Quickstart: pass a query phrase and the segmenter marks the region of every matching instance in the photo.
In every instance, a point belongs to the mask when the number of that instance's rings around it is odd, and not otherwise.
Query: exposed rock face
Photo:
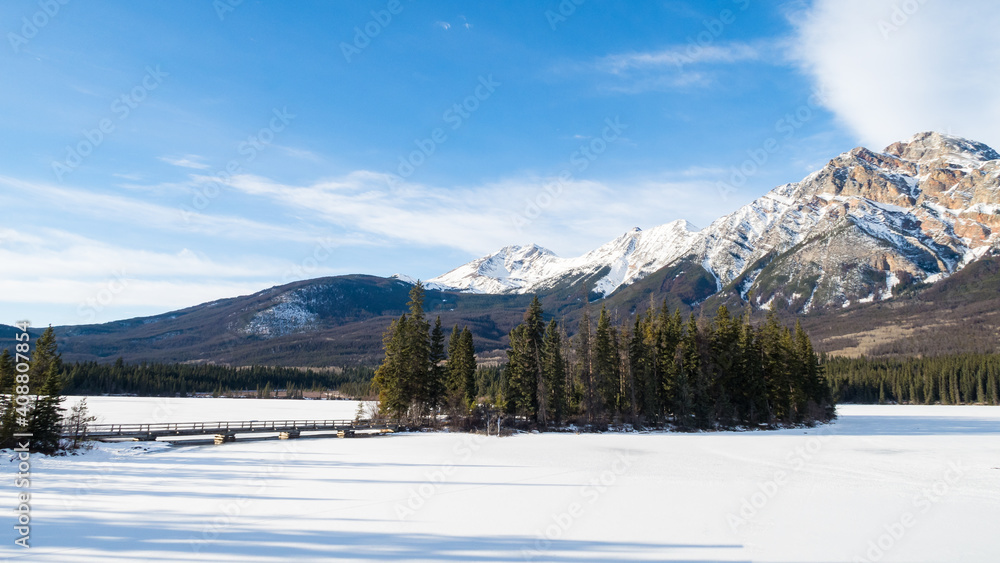
[[[807,311],[815,307],[845,306],[853,302],[890,298],[897,287],[915,282],[934,282],[957,271],[997,245],[1000,226],[1000,154],[983,144],[930,131],[891,145],[880,153],[858,147],[831,160],[825,167],[796,183],[781,186],[697,233],[682,221],[642,232],[637,229],[578,259],[562,259],[537,247],[509,247],[432,280],[438,287],[492,293],[525,293],[585,279],[585,273],[599,278],[594,286],[606,295],[680,259],[696,260],[717,279],[718,291],[728,287],[761,306],[778,306]]]

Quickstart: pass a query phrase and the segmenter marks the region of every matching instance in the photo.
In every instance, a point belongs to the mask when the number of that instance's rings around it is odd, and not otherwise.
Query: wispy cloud
[[[668,91],[681,89],[706,87],[715,83],[716,75],[728,65],[772,60],[773,45],[766,43],[738,43],[700,45],[696,44],[676,45],[652,51],[617,53],[598,58],[583,67],[606,78],[600,84],[603,90],[625,93],[638,93],[650,91]]]
[[[614,74],[622,74],[632,70],[654,69],[683,71],[685,66],[709,63],[734,63],[743,61],[760,60],[761,52],[759,47],[743,43],[735,43],[727,45],[712,45],[701,47],[679,46],[657,51],[628,53],[609,55],[600,59],[595,63],[598,69]]]
[[[197,155],[187,155],[182,157],[160,156],[159,160],[175,166],[186,168],[201,170],[210,168],[209,164],[202,162],[204,158]]]
[[[448,30],[451,28],[451,24],[447,22],[441,21],[436,21],[434,25],[444,30]]]
[[[85,215],[88,219],[139,225],[143,227],[179,232],[195,233],[244,240],[266,240],[309,241],[313,239],[308,234],[294,229],[267,224],[239,217],[207,214],[195,211],[185,211],[180,207],[164,206],[115,195],[55,186],[43,183],[22,181],[17,179],[0,176],[0,184],[44,198],[52,205],[78,215]]]
[[[706,206],[702,194],[711,187],[707,181],[671,182],[643,181],[624,181],[619,186],[584,180],[560,182],[554,177],[528,176],[508,179],[476,186],[444,188],[412,183],[395,183],[389,175],[366,171],[358,171],[345,176],[308,185],[288,185],[257,176],[244,175],[233,178],[229,186],[246,194],[269,199],[276,204],[359,233],[365,233],[388,244],[408,244],[449,247],[479,255],[514,242],[524,243],[535,242],[567,255],[583,253],[637,225],[648,227],[683,218],[698,222],[714,219],[725,210],[723,202]],[[515,218],[526,216],[531,220],[519,223]]]
[[[278,145],[271,145],[291,157],[314,162],[321,162],[323,159],[318,155],[312,151],[301,148]]]

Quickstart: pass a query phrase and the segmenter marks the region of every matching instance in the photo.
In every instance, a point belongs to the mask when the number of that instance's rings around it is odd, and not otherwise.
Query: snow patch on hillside
[[[272,306],[255,314],[242,330],[243,334],[266,337],[274,337],[297,332],[315,323],[318,319],[318,315],[310,311],[293,297],[287,294],[281,296],[279,302]]]

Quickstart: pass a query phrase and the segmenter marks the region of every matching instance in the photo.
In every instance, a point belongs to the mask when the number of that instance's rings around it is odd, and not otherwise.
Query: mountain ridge
[[[563,259],[537,245],[510,246],[427,281],[430,287],[450,291],[520,295],[578,283],[584,273],[599,277],[590,280],[596,297],[606,297],[664,267],[686,260],[698,262],[716,279],[716,294],[739,278],[741,296],[756,295],[755,306],[769,306],[775,299],[798,303],[796,309],[802,313],[821,306],[847,306],[852,302],[889,299],[899,283],[933,282],[951,275],[995,247],[1000,223],[1000,154],[985,144],[936,132],[924,132],[894,143],[879,153],[861,146],[841,154],[800,181],[778,186],[759,198],[697,231],[682,219],[644,231],[634,229],[580,257]],[[781,255],[800,244],[798,259],[752,269],[770,255]],[[632,251],[646,233],[673,233],[666,238],[649,237],[641,252]],[[776,286],[789,283],[801,291],[783,292]]]

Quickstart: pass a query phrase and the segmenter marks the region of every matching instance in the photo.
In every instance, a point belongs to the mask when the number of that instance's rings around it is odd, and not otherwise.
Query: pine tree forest
[[[374,378],[383,415],[422,424],[439,421],[442,414],[467,420],[489,418],[491,413],[507,417],[511,424],[545,428],[563,427],[567,424],[601,426],[626,423],[636,427],[670,427],[683,430],[768,427],[780,424],[809,424],[833,418],[833,401],[819,358],[802,327],[783,327],[772,314],[759,327],[721,307],[712,319],[683,318],[680,311],[652,307],[625,323],[603,307],[594,324],[586,313],[573,338],[567,338],[565,327],[554,319],[546,320],[540,301],[535,297],[518,326],[511,330],[506,366],[476,371],[472,333],[454,326],[445,356],[439,319],[432,331],[422,309],[423,289],[419,283],[411,292],[410,311],[394,321],[384,335],[385,357]]]

